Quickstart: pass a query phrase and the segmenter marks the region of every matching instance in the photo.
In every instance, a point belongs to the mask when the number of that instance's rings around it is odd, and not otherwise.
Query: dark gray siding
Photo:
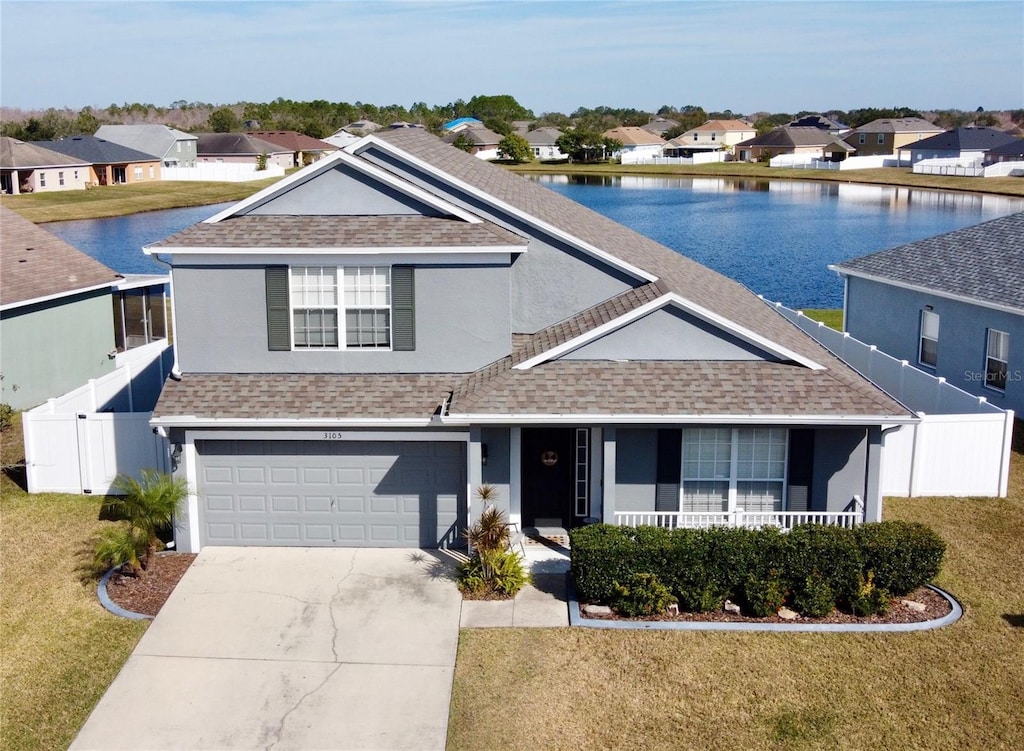
[[[639,429],[621,428],[616,431],[615,504],[615,511],[654,511],[657,482],[657,429]]]
[[[819,428],[815,430],[813,479],[811,501],[811,511],[837,511],[854,510],[850,505],[855,495],[865,499],[867,463],[867,431],[863,428]]]
[[[565,355],[563,359],[586,360],[717,360],[721,361],[777,359],[731,335],[679,310],[673,309],[661,309]]]
[[[853,337],[872,345],[892,356],[918,366],[918,354],[921,310],[929,304],[940,317],[937,367],[917,366],[925,371],[940,377],[969,393],[984,397],[994,405],[1020,413],[1024,410],[1024,316],[951,300],[930,294],[852,277],[848,279],[846,321],[847,330]],[[987,332],[990,327],[1010,334],[1010,344],[1007,386],[1004,392],[985,386]]]
[[[334,350],[268,351],[265,270],[261,268],[178,268],[174,269],[175,323],[178,345],[179,368],[186,372],[293,372],[298,373],[345,372],[408,373],[473,371],[508,354],[511,349],[508,266],[442,267],[418,266],[415,270],[415,351],[340,351]]]

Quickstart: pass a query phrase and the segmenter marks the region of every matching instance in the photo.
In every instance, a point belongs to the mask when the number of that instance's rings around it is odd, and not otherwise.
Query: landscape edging
[[[101,578],[98,585],[98,598],[102,606],[111,613],[117,616],[133,620],[152,620],[153,616],[134,612],[125,609],[113,602],[107,591],[107,584],[111,576],[118,571],[121,567],[115,567],[108,570]]]
[[[586,618],[582,614],[570,574],[569,589],[569,626],[604,629],[715,631],[815,632],[908,632],[928,630],[944,627],[957,621],[963,616],[963,609],[954,596],[931,584],[924,585],[947,600],[951,606],[951,612],[937,619],[908,623],[877,624],[865,623],[787,623],[690,621],[680,622],[611,620]]]

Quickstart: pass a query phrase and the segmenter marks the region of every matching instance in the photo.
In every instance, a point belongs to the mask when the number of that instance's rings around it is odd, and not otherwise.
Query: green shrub
[[[638,573],[633,575],[623,584],[616,583],[616,595],[611,604],[613,608],[626,617],[648,616],[663,613],[669,605],[676,602],[676,598],[672,596],[668,588],[663,585],[656,575],[647,573]]]
[[[8,403],[0,403],[0,432],[6,431],[8,429],[13,425],[15,411]]]
[[[805,579],[804,584],[794,590],[792,598],[795,610],[805,616],[813,618],[820,618],[830,615],[835,608],[836,600],[833,590],[819,573],[815,571]]]
[[[761,576],[749,574],[744,589],[744,599],[751,614],[755,617],[767,617],[775,614],[785,603],[786,590],[778,571],[772,570]]]
[[[858,591],[850,600],[851,609],[854,614],[860,617],[864,617],[872,615],[884,615],[888,610],[890,602],[890,594],[885,590],[877,586],[873,580],[873,573],[869,571],[859,584]]]
[[[501,597],[514,597],[530,580],[519,555],[512,550],[475,550],[468,560],[460,564],[458,575],[458,587],[464,594],[479,596],[495,595]]]
[[[933,579],[941,569],[946,547],[941,537],[927,526],[917,523],[895,520],[861,525],[856,529],[855,533],[864,561],[864,570],[873,572],[875,585],[897,596],[904,596]]]
[[[669,530],[652,527],[629,528],[603,524],[597,524],[578,528],[570,531],[571,569],[578,595],[582,601],[609,603],[616,594],[616,582],[624,582],[633,574],[643,572],[657,573],[662,582],[668,584],[663,576],[669,556]]]
[[[860,550],[853,530],[841,527],[812,524],[795,526],[785,537],[786,563],[783,574],[787,588],[794,591],[804,586],[808,578],[817,573],[839,601],[847,601],[857,594],[863,568]]]

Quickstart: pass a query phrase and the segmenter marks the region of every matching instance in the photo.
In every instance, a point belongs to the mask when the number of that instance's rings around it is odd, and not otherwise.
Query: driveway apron
[[[75,739],[73,749],[444,749],[462,600],[451,578],[452,566],[441,556],[418,550],[273,548],[205,548],[191,566]]]

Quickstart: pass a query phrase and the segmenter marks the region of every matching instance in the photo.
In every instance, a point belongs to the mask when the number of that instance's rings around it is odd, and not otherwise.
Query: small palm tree
[[[96,553],[97,562],[106,562],[112,565],[122,565],[126,574],[140,575],[150,566],[159,542],[158,531],[171,524],[183,501],[188,495],[188,485],[184,479],[150,469],[143,469],[140,481],[124,473],[114,480],[114,488],[121,494],[110,503],[111,509],[127,523],[123,528],[106,531],[97,544]]]

